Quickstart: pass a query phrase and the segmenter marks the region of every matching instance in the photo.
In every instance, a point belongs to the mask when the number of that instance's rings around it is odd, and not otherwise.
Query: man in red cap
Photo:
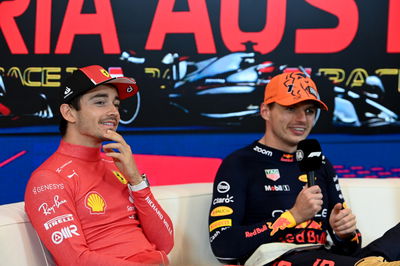
[[[340,189],[337,176],[330,162],[319,152],[314,152],[312,156],[321,156],[321,164],[315,171],[315,185],[307,185],[308,173],[301,169],[295,158],[299,143],[307,138],[315,122],[319,109],[328,110],[327,106],[320,99],[316,85],[307,74],[300,72],[280,74],[272,78],[266,87],[264,101],[260,107],[260,114],[266,125],[265,133],[261,138],[250,145],[234,152],[224,159],[216,175],[209,218],[209,234],[212,251],[221,262],[230,263],[245,263],[249,265],[341,265],[400,265],[399,262],[384,262],[384,259],[392,261],[400,259],[400,249],[392,247],[400,236],[400,224],[390,230],[381,238],[361,250],[361,235],[356,226],[356,219],[350,208],[347,207]],[[328,242],[328,234],[332,240]]]
[[[173,247],[173,230],[171,220],[154,198],[145,175],[140,173],[133,158],[131,148],[116,130],[120,119],[119,108],[120,101],[135,95],[139,91],[134,79],[124,77],[112,78],[105,69],[96,64],[78,69],[65,81],[60,93],[61,102],[60,111],[62,118],[60,125],[62,139],[58,150],[32,173],[25,192],[25,209],[40,238],[51,253],[56,263],[62,265],[168,265],[167,255]],[[111,143],[103,145],[104,140]]]

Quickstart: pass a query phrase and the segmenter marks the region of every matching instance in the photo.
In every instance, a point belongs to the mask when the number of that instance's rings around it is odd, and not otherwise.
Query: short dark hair
[[[59,130],[62,136],[64,136],[66,133],[67,128],[68,124],[68,122],[64,119],[62,115],[60,114]],[[83,95],[78,95],[78,96],[72,99],[68,104],[73,108],[78,111],[81,109],[80,100],[82,96]]]

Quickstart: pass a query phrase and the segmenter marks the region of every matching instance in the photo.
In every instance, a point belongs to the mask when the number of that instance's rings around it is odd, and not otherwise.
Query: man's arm
[[[137,209],[138,217],[141,226],[146,236],[151,243],[155,244],[158,250],[163,250],[167,255],[173,247],[174,242],[173,235],[173,226],[172,222],[166,212],[162,208],[156,200],[151,192],[150,188],[146,188],[139,191],[129,191],[134,199],[134,203]]]
[[[327,176],[328,191],[330,215],[329,218],[329,231],[335,244],[335,249],[344,254],[350,254],[360,248],[362,243],[362,236],[356,225],[356,218],[346,203],[340,187],[338,177],[331,163],[326,158],[325,165],[325,176]]]
[[[63,180],[54,172],[42,170],[34,173],[28,183],[25,194],[25,209],[33,226],[38,234],[41,240],[53,256],[58,265],[138,265],[131,262],[94,252],[89,249],[79,218],[76,211],[73,196],[73,192]],[[42,187],[50,188],[51,189],[41,190]]]
[[[260,222],[248,224],[246,221],[246,205],[255,204],[247,201],[247,191],[249,179],[249,170],[240,159],[229,157],[222,162],[218,171],[214,182],[213,195],[210,209],[209,220],[209,234],[211,247],[214,254],[220,261],[227,262],[241,260],[248,257],[262,244],[273,242],[279,242],[280,231],[287,220],[283,219],[287,215],[287,211],[279,217],[260,217]]]
[[[135,200],[135,206],[137,207],[138,215],[141,225],[146,236],[150,242],[156,245],[157,249],[163,250],[167,253],[169,253],[173,246],[173,226],[169,217],[154,198],[149,188],[138,191],[129,191]],[[131,185],[136,185],[142,181],[142,177],[140,174],[132,154],[131,147],[129,146],[121,135],[114,131],[108,130],[103,136],[115,142],[102,146],[106,155],[112,157],[116,166],[123,174]]]

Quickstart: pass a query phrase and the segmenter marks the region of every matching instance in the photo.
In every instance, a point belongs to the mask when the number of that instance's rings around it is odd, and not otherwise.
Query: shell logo
[[[213,217],[220,216],[224,216],[232,214],[233,212],[232,208],[225,206],[221,206],[214,208],[211,212],[211,216]]]
[[[106,203],[102,196],[97,192],[93,191],[87,194],[85,200],[85,206],[90,210],[90,214],[104,214],[105,212],[106,207]]]

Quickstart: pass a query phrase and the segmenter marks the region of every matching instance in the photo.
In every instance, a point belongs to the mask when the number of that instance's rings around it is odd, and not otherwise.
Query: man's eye
[[[115,106],[115,107],[119,109],[120,108],[120,104],[118,103],[113,105]]]
[[[96,101],[95,104],[100,105],[104,105],[105,103],[105,101]]]
[[[310,114],[314,114],[315,112],[315,110],[313,109],[307,109],[306,112]]]

